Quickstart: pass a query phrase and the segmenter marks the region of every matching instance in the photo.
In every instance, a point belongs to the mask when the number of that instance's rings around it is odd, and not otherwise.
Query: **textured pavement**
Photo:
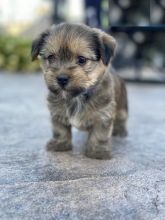
[[[86,134],[73,129],[74,143],[74,148],[72,152],[52,153],[45,151],[45,144],[51,136],[51,128],[49,120],[49,113],[47,109],[46,98],[47,91],[41,75],[7,75],[0,73],[0,219],[64,219],[75,220],[87,219],[91,220],[95,219],[106,220],[143,220],[161,220],[165,219],[165,85],[140,85],[128,84],[129,104],[129,135],[126,139],[117,138],[113,138],[112,160],[104,161],[86,158],[83,154],[83,146]]]

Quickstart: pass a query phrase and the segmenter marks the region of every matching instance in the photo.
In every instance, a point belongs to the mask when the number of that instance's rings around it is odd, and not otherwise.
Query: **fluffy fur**
[[[71,126],[75,126],[79,129],[87,130],[89,135],[86,146],[86,156],[99,159],[109,159],[111,156],[111,135],[127,136],[126,122],[128,117],[127,96],[124,82],[116,75],[111,75],[109,64],[114,54],[116,42],[113,37],[98,29],[88,27],[85,25],[63,23],[52,27],[49,30],[39,36],[32,44],[32,60],[35,60],[38,56],[41,61],[41,66],[47,86],[49,90],[48,99],[48,104],[51,116],[53,132],[53,138],[47,143],[47,150],[58,151],[62,151],[71,150],[72,146],[71,141]],[[58,77],[65,74],[68,78],[68,83],[62,88],[58,81]]]

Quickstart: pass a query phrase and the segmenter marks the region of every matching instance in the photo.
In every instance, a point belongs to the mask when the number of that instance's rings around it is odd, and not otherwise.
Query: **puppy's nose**
[[[62,74],[57,77],[58,84],[62,87],[66,86],[67,85],[69,80],[69,76],[65,74]]]

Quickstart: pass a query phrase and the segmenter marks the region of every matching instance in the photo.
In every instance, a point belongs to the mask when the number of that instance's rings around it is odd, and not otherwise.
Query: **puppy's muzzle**
[[[68,84],[69,80],[69,76],[65,74],[62,74],[57,77],[57,81],[61,88],[63,88]]]

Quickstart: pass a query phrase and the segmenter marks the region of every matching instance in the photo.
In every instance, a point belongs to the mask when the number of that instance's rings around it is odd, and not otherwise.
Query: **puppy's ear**
[[[110,35],[96,28],[93,28],[94,32],[96,32],[98,34],[102,44],[101,47],[101,56],[102,60],[105,65],[109,65],[107,64],[109,63],[111,58],[114,56],[116,45],[116,40]]]
[[[50,34],[49,31],[46,31],[42,33],[37,39],[32,42],[31,54],[32,60],[33,61],[36,59],[40,52],[46,40],[46,39],[49,35]]]

